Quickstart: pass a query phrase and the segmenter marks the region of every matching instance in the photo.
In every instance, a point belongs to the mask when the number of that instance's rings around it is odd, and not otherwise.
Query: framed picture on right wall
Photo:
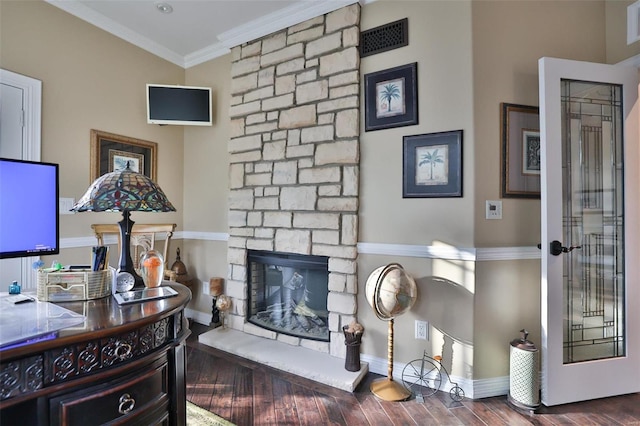
[[[541,165],[540,152],[540,136],[539,111],[538,107],[506,103],[501,103],[501,138],[502,142],[501,155],[501,193],[503,198],[525,198],[540,199],[540,178]]]
[[[462,197],[463,170],[462,163],[462,144],[463,130],[406,136],[403,137],[403,198]]]

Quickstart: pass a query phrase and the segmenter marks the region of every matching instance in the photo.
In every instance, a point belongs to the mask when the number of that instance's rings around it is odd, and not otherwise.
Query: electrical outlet
[[[415,323],[415,339],[428,340],[428,322],[420,320],[416,320]]]

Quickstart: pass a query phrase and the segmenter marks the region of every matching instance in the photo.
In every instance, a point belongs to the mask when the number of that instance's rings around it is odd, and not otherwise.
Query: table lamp
[[[123,219],[119,222],[121,247],[117,277],[122,278],[133,279],[135,288],[140,288],[144,286],[143,280],[136,272],[130,255],[130,237],[134,222],[130,217],[130,211],[157,212],[167,212],[176,210],[161,189],[147,176],[132,171],[127,162],[127,167],[123,170],[106,173],[94,181],[82,197],[73,207],[71,211],[81,212],[88,211],[100,212],[107,211],[122,211]]]

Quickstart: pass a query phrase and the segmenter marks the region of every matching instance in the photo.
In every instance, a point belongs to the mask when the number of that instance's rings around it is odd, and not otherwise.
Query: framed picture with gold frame
[[[91,161],[90,168],[91,182],[104,174],[115,171],[122,170],[128,166],[131,170],[145,175],[155,181],[157,178],[157,143],[115,134],[97,130],[91,130],[91,144],[90,155]]]
[[[541,186],[540,175],[541,166],[540,147],[539,107],[506,103],[501,103],[501,165],[502,169],[501,178],[501,192],[503,198],[529,198],[536,199],[540,198],[540,190]]]

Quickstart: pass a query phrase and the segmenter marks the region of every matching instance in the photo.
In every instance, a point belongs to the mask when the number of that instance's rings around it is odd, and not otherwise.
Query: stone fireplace
[[[247,333],[344,357],[342,326],[355,319],[357,283],[356,270],[358,217],[360,90],[358,41],[359,33],[360,5],[354,4],[232,49],[231,120],[231,136],[228,146],[230,157],[230,175],[228,261],[229,267],[226,292],[233,300],[228,322],[231,328]],[[248,269],[249,252],[263,255],[274,252],[287,256],[302,255],[326,259],[326,290],[326,306],[318,306],[317,300],[311,301],[314,313],[305,319],[326,323],[326,338],[263,324],[257,315],[278,317],[279,313],[263,313],[272,305],[272,310],[289,309],[274,295],[301,290],[302,286],[295,283],[295,268],[285,265]],[[249,293],[249,280],[258,280],[260,275],[270,275],[275,284],[267,284],[256,293]],[[267,299],[267,305],[254,310],[259,298]],[[316,280],[318,276],[305,269],[306,278]]]

